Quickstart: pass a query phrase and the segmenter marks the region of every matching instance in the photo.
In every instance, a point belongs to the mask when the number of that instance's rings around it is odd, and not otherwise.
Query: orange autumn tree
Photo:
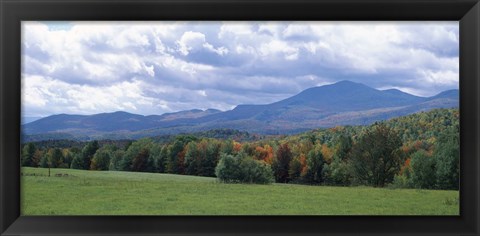
[[[406,159],[404,163],[399,172],[399,175],[403,175],[404,173],[410,169],[411,158],[410,157]]]
[[[322,144],[321,148],[321,152],[323,156],[324,161],[328,163],[329,165],[332,161],[333,157],[333,150],[326,145],[327,144]]]
[[[234,153],[236,153],[240,152],[240,151],[242,148],[242,144],[236,141],[233,141],[233,149]]]
[[[268,164],[271,165],[273,162],[274,153],[273,155],[273,148],[269,145],[267,144],[262,147],[263,146],[257,146],[255,149],[255,159],[263,161]]]
[[[305,155],[303,154],[301,154],[299,158],[299,160],[301,172],[300,171],[301,176],[304,176],[307,172],[308,169],[307,164],[307,159]]]

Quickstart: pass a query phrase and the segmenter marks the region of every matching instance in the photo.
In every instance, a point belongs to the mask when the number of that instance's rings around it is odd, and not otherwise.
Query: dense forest
[[[22,148],[21,166],[52,168],[68,168],[90,170],[101,170],[167,173],[217,177],[221,182],[242,183],[286,183],[341,186],[364,185],[379,187],[439,189],[459,189],[459,109],[436,109],[428,112],[421,112],[365,126],[341,126],[325,129],[317,129],[296,135],[284,136],[258,136],[236,131],[217,130],[200,133],[133,140],[77,142],[65,140],[34,142],[25,143]]]

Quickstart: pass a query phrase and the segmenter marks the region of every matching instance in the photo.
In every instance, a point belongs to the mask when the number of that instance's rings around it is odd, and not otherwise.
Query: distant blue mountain
[[[22,117],[21,121],[22,125],[25,124],[41,119],[43,117],[33,117],[25,116],[27,117]]]
[[[444,98],[451,99],[459,99],[459,90],[455,89],[451,90],[444,91],[428,99],[431,99],[429,100],[436,99]]]
[[[91,115],[71,115],[65,114],[53,115],[30,123],[23,126],[23,132],[26,134],[35,134],[55,132],[72,133],[80,133],[85,134],[103,132],[128,132],[142,130],[160,126],[165,124],[169,124],[176,120],[189,119],[197,118],[203,116],[217,113],[222,111],[210,109],[204,111],[195,109],[196,110],[191,110],[172,113],[166,113],[162,115],[154,115],[146,116],[120,111],[109,113],[103,113]]]
[[[288,134],[321,127],[330,127],[338,125],[365,125],[377,121],[437,108],[447,108],[458,107],[459,101],[459,90],[448,90],[431,97],[420,97],[409,94],[396,89],[378,90],[359,83],[348,81],[341,81],[334,84],[309,88],[296,95],[280,101],[269,104],[257,105],[239,105],[231,110],[223,112],[215,109],[201,110],[197,109],[166,114],[145,116],[124,112],[104,113],[92,115],[68,115],[64,114],[51,116],[23,125],[23,133],[27,135],[34,134],[55,133],[94,138],[136,138],[159,135],[201,131],[210,129],[229,128],[264,134]]]
[[[424,98],[419,97],[404,93],[399,91],[395,92],[391,90],[387,91],[381,91],[362,84],[349,81],[341,81],[334,84],[310,88],[292,97],[273,104],[272,105],[283,107],[287,106],[298,105],[306,106],[338,112],[339,111],[351,111],[371,109],[381,107],[402,106],[422,101]]]

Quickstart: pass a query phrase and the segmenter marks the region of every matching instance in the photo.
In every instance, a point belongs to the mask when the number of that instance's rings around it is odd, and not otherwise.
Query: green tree
[[[36,167],[38,164],[39,163],[35,163],[35,154],[36,148],[34,144],[32,143],[28,143],[23,147],[22,152],[22,157],[21,162],[22,166]]]
[[[425,150],[419,150],[412,154],[410,165],[410,173],[409,171],[411,185],[416,188],[425,188],[429,189],[435,187],[436,180],[435,169],[435,159],[429,156]]]
[[[323,155],[321,151],[321,146],[317,145],[307,154],[307,158],[306,160],[307,164],[307,168],[305,172],[303,173],[302,178],[303,178],[305,182],[310,183],[318,183],[317,184],[322,182],[322,171],[324,163]]]
[[[98,149],[99,147],[98,141],[94,140],[96,141],[89,142],[84,146],[79,155],[75,155],[72,161],[71,168],[76,169],[82,169],[87,170],[89,169],[91,164],[91,160]]]
[[[189,135],[180,135],[175,138],[175,140],[172,145],[169,146],[169,153],[166,165],[166,169],[168,173],[172,173],[183,174],[184,172],[184,158],[185,156],[184,149],[187,144],[192,141],[196,141],[198,139],[193,136]]]
[[[165,145],[161,145],[157,143],[155,143],[154,145],[153,143],[150,153],[150,157],[152,158],[153,162],[153,167],[154,171],[153,172],[161,173],[165,173],[165,163],[167,159],[168,155],[168,147]]]
[[[225,140],[222,144],[221,147],[221,151],[219,152],[223,153],[228,154],[233,154],[234,152],[234,148],[233,141],[231,139],[227,139],[229,140]]]
[[[112,153],[111,149],[102,147],[103,148],[98,149],[94,155],[91,161],[91,165],[90,169],[93,170],[109,170],[111,155],[112,157]]]
[[[352,156],[351,161],[355,180],[359,183],[374,186],[383,187],[388,183],[392,182],[395,174],[398,172],[403,162],[403,158],[399,149],[403,145],[399,135],[392,129],[382,123],[380,124],[376,124],[369,128],[365,132],[354,145],[352,149]]]
[[[63,162],[63,154],[61,150],[62,149],[56,148],[52,148],[54,149],[50,149],[47,153],[47,158],[48,166],[52,168],[57,168],[61,166]]]
[[[153,167],[153,161],[150,157],[150,151],[152,144],[152,140],[148,138],[144,138],[136,141],[131,144],[128,149],[125,153],[120,164],[120,169],[124,171],[139,171],[141,172],[150,171],[149,167]]]
[[[198,170],[198,175],[203,176],[208,176],[212,177],[215,176],[215,169],[217,164],[220,157],[220,153],[221,143],[215,140],[205,140],[205,146],[201,146],[205,148],[205,153],[204,158],[200,159],[200,164]]]
[[[241,152],[242,152],[250,156],[256,155],[255,154],[255,146],[253,144],[247,143],[243,143],[241,150]]]
[[[292,159],[289,165],[289,169],[288,173],[291,180],[291,182],[300,182],[300,178],[302,171],[302,167],[299,156]]]
[[[349,136],[345,134],[340,134],[337,138],[335,143],[337,143],[336,149],[334,155],[335,156],[336,155],[339,159],[343,161],[348,159],[353,145],[352,138]]]
[[[46,152],[43,156],[42,154],[41,160],[40,158],[39,166],[43,168],[47,168],[51,167],[49,165],[48,156]]]
[[[63,161],[62,168],[70,168],[72,160],[73,160],[74,156],[74,155],[70,150],[66,150],[65,153]]]
[[[435,146],[434,157],[436,161],[436,184],[438,188],[443,189],[450,189],[459,190],[459,157],[460,153],[459,144],[459,132],[457,127],[452,127],[441,134]]]
[[[184,161],[185,165],[185,174],[190,175],[196,175],[198,174],[198,170],[202,156],[198,148],[197,147],[197,143],[195,142],[190,142],[186,147],[185,157]]]
[[[352,175],[352,171],[350,167],[349,163],[347,160],[343,160],[338,156],[334,155],[332,162],[329,164],[325,163],[324,165],[322,177],[323,175],[324,179],[329,184],[335,185],[346,186],[347,186],[351,184]]]
[[[272,183],[274,180],[273,173],[271,167],[267,164],[261,161],[254,160],[252,156],[248,156],[242,152],[235,156],[226,154],[222,154],[218,164],[216,168],[216,175],[219,180],[223,182],[230,183],[248,183],[265,184]]]
[[[44,151],[40,149],[37,149],[34,154],[33,159],[34,167],[36,167],[40,166],[40,162],[42,158],[44,155]]]
[[[111,156],[109,166],[109,170],[116,171],[122,170],[121,164],[123,160],[123,157],[125,153],[125,151],[121,149],[114,151]]]
[[[77,153],[75,154],[74,154],[70,167],[72,169],[83,169],[83,162],[81,153]]]
[[[159,173],[165,173],[166,171],[166,164],[169,153],[168,152],[168,147],[167,145],[163,145],[159,156],[155,163],[156,163],[156,167]]]

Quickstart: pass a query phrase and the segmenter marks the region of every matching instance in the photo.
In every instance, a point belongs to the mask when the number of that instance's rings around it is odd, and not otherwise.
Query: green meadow
[[[257,185],[253,184],[227,184],[218,182],[215,178],[180,175],[149,173],[106,171],[94,171],[51,168],[51,174],[48,178],[48,169],[23,167],[21,180],[22,194],[21,215],[459,215],[459,191],[403,189],[360,187],[339,187],[284,184]]]

